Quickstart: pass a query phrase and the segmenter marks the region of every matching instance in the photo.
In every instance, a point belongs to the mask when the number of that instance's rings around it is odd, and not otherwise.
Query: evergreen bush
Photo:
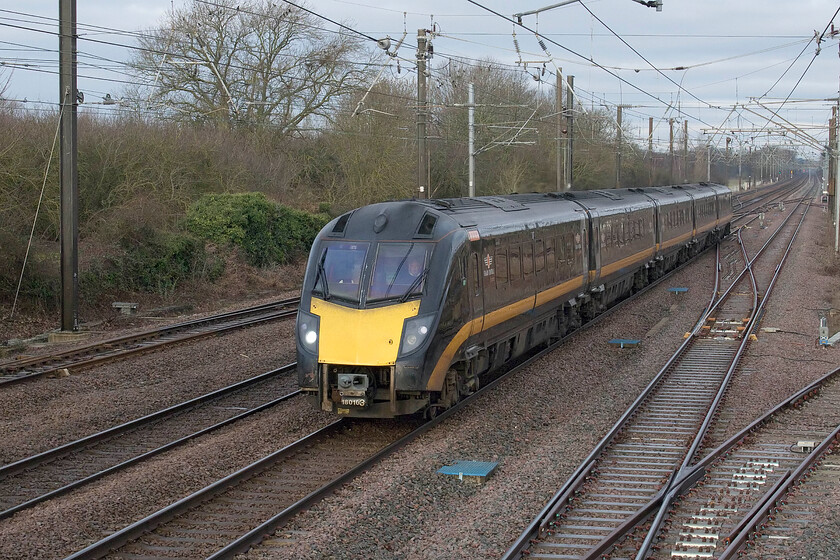
[[[186,214],[185,227],[190,233],[221,245],[228,244],[241,248],[249,264],[262,267],[278,264],[287,264],[297,257],[306,255],[316,235],[327,221],[324,216],[310,214],[270,202],[263,193],[246,193],[205,194],[190,206]]]

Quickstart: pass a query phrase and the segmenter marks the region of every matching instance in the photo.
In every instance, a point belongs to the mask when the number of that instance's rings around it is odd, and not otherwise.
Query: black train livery
[[[354,417],[390,417],[424,412],[432,416],[477,389],[483,376],[538,346],[562,336],[728,234],[732,215],[731,192],[722,185],[699,183],[679,186],[388,202],[358,208],[333,220],[320,232],[312,246],[302,289],[296,331],[299,386],[314,396],[323,410]]]

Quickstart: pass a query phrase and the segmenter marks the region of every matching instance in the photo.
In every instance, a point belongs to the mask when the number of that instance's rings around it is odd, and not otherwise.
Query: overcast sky
[[[435,65],[442,65],[448,57],[479,59],[490,57],[515,69],[519,60],[531,61],[526,69],[537,75],[545,62],[547,83],[534,82],[535,87],[552,88],[555,65],[574,77],[583,105],[607,107],[614,113],[616,104],[630,105],[623,117],[638,136],[646,136],[649,116],[655,119],[657,143],[668,142],[668,117],[688,121],[692,139],[700,139],[703,129],[761,129],[767,121],[749,110],[769,116],[752,98],[775,110],[783,99],[791,97],[778,116],[799,125],[820,142],[826,143],[831,102],[821,100],[837,97],[840,80],[838,38],[826,34],[818,57],[814,34],[827,28],[840,4],[826,0],[664,0],[661,13],[630,0],[587,0],[522,18],[524,29],[465,0],[410,2],[403,0],[309,0],[307,8],[375,38],[390,36],[394,43],[406,30],[408,34],[400,55],[410,60],[415,54],[417,28],[434,29]],[[184,6],[183,0],[147,0],[140,2],[78,0],[80,87],[87,103],[101,101],[105,93],[117,98],[129,79],[120,63],[128,59],[134,38],[111,30],[138,31],[158,26],[169,9]],[[27,101],[25,106],[41,110],[58,99],[57,53],[58,1],[33,0],[0,4],[0,77],[10,80],[4,97]],[[478,3],[507,16],[556,4],[559,0],[507,2],[487,0]],[[533,31],[543,34],[551,59],[540,47]],[[326,29],[337,29],[333,23],[319,20]],[[522,54],[514,49],[514,30]],[[748,105],[732,112],[735,103]],[[125,47],[104,44],[93,41],[116,43]]]

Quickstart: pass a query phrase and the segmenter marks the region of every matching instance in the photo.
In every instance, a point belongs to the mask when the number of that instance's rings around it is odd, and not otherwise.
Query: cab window
[[[422,291],[427,271],[430,249],[427,243],[379,243],[375,261],[372,269],[370,286],[367,297],[368,300],[386,299],[408,297],[412,295],[419,295]]]
[[[312,292],[328,298],[333,297],[355,302],[359,301],[361,279],[363,267],[369,247],[369,243],[350,243],[337,241],[326,243],[320,259]]]

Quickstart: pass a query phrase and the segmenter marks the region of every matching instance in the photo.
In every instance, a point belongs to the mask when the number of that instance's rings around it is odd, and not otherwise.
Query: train
[[[729,234],[732,215],[731,191],[723,185],[702,182],[672,186],[381,202],[347,212],[329,222],[315,238],[306,267],[296,325],[297,376],[300,390],[310,395],[322,410],[349,417],[390,418],[408,415],[434,416],[477,390],[499,368],[565,336],[615,303],[631,295]]]

